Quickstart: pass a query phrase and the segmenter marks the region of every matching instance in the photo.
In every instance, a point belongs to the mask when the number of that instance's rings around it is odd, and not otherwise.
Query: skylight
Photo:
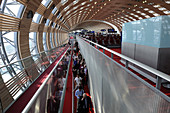
[[[45,26],[48,26],[50,21],[48,18],[45,24]]]
[[[77,0],[73,1],[73,4],[79,3],[77,2],[80,0]]]
[[[52,11],[53,14],[55,14],[57,10],[56,6]]]
[[[66,11],[69,9],[69,6],[68,6],[63,9]]]
[[[161,10],[166,10],[166,8],[162,7],[158,9],[160,10],[163,11]]]
[[[46,7],[48,7],[49,3],[50,5],[51,0],[43,0],[41,3]]]
[[[36,12],[34,15],[33,20],[32,18],[32,22],[37,23],[39,23],[42,16]]]
[[[144,8],[145,12],[146,11],[150,10],[148,8]]]
[[[87,2],[83,2],[82,4],[81,2],[81,5],[85,5],[86,3]]]
[[[67,0],[61,0],[61,4],[63,5],[69,1]]]

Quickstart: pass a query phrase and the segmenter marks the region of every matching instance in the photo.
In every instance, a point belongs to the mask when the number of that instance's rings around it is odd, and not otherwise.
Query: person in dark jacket
[[[80,97],[78,107],[78,113],[89,113],[89,107],[91,112],[92,109],[91,97],[90,99],[90,97],[85,94],[87,93],[84,93],[83,96]]]

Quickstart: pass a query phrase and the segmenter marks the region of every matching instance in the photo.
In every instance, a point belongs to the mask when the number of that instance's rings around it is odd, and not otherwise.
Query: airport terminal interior
[[[0,0],[0,113],[170,113],[170,0]]]

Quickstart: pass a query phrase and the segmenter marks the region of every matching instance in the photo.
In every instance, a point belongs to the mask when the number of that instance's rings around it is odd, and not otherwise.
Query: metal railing
[[[106,50],[111,53],[111,57],[112,59],[114,55],[118,56],[123,59],[125,60],[125,67],[127,68],[129,67],[129,63],[136,64],[134,65],[138,66],[143,69],[157,76],[156,87],[158,89],[160,89],[161,85],[161,80],[163,79],[169,82],[170,82],[170,76],[153,68],[142,63],[130,58],[126,56],[116,52],[107,48],[96,43],[84,38],[81,38],[84,40],[88,42],[94,46],[97,46],[98,49],[101,48],[103,49],[103,53],[105,53]],[[79,36],[78,38],[80,38]]]
[[[68,50],[68,48],[66,52],[65,50],[65,52],[57,63],[53,68],[52,70],[44,81],[36,92],[26,106],[22,112],[22,113],[26,113],[29,112],[30,109],[36,100],[37,98],[40,94],[40,93],[43,89],[48,81],[51,77],[54,71],[61,61],[67,52]]]
[[[16,61],[9,64],[4,65],[0,67],[1,68],[6,67],[10,65],[14,64],[18,62],[20,62],[29,58],[36,57],[34,56],[39,56],[44,53],[50,52],[59,48],[63,46],[62,44],[61,46],[59,46],[55,48],[49,49],[51,50],[43,51],[42,52],[29,56],[24,58]]]
[[[73,76],[72,78],[72,113],[74,113],[74,78]],[[73,75],[73,74],[72,72],[72,77]]]
[[[66,81],[64,85],[63,92],[61,99],[60,105],[58,113],[63,113],[63,108],[64,104],[65,96],[67,85],[68,78],[70,66],[71,61],[71,57],[70,57],[69,64],[68,65],[66,77]],[[72,50],[71,52],[71,56],[72,56]]]
[[[10,78],[6,81],[3,82],[5,83],[16,77],[18,77],[18,73],[19,75],[22,72],[26,72],[23,74],[27,74],[25,76],[26,81],[19,80],[19,83],[16,83],[16,85],[22,85],[21,90],[17,89],[16,92],[17,93],[16,96],[13,96],[11,97],[15,99],[11,102],[5,104],[9,104],[8,105],[6,108],[2,108],[5,110],[3,111],[7,111],[15,101],[17,101],[24,92],[28,89],[31,84],[33,84],[36,79],[51,65],[51,63],[57,59],[61,54],[62,53],[68,48],[66,47],[56,47],[58,48],[54,48],[50,50],[49,51],[44,51],[39,54],[34,55],[34,56],[38,55],[36,56],[42,56],[37,58],[38,62],[34,61],[32,56],[26,57],[28,58],[21,59],[21,60],[16,62],[16,63],[20,63],[24,62],[27,63],[27,66],[26,66],[20,70],[18,70],[17,74]],[[2,72],[2,70],[4,68],[8,68],[8,66],[6,66],[4,67],[0,68]],[[6,88],[9,90],[11,89],[9,88],[14,88],[9,86],[9,87]],[[18,90],[20,91],[23,90],[21,91],[23,92],[18,94]],[[50,58],[52,62],[50,63],[48,57]],[[56,56],[53,58],[51,58],[51,56]],[[8,74],[8,72],[10,70],[6,70]],[[13,66],[16,66],[14,65],[13,64],[12,62],[12,65]],[[32,78],[33,76],[34,74],[34,78]],[[6,103],[4,102],[2,101],[2,103]],[[58,52],[57,54],[55,53]],[[3,79],[3,74],[2,77]],[[45,53],[47,52],[47,54]],[[9,95],[11,95],[10,93]]]

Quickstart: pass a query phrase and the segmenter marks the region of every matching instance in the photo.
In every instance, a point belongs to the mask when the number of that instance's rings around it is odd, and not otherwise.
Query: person
[[[78,88],[75,92],[75,97],[76,95],[77,99],[79,99],[81,95],[82,97],[84,93],[84,91],[81,86],[78,86]]]
[[[55,105],[56,103],[53,96],[51,96],[47,101],[47,113],[55,113],[56,112]]]
[[[75,66],[73,66],[72,70],[74,78],[75,76],[76,78],[77,72],[77,70]]]
[[[57,78],[62,76],[63,75],[63,71],[62,62],[60,62],[60,63],[57,67]]]
[[[60,83],[61,87],[65,87],[64,86],[66,80],[67,79],[63,77],[65,76],[60,76],[62,77],[58,79],[60,79]]]
[[[75,89],[79,88],[77,87],[81,85],[82,79],[77,73],[77,76],[74,80],[74,81],[76,85],[74,86],[76,86]]]
[[[78,113],[89,113],[89,107],[91,112],[92,111],[92,107],[91,98],[90,97],[85,94],[87,93],[84,93],[83,96],[82,95],[79,99],[78,109]]]
[[[77,97],[77,109],[78,111],[79,99],[82,95],[83,97],[84,91],[81,86],[78,86],[78,88],[75,92],[75,96]]]
[[[60,101],[61,99],[61,97],[63,92],[63,88],[60,83],[59,85],[58,83],[58,87],[56,92],[55,93],[55,97],[57,97]]]
[[[75,67],[78,61],[78,58],[73,58],[75,59],[73,63],[73,64]]]
[[[85,82],[85,76],[84,71],[85,70],[81,69],[79,74],[82,79],[81,82],[83,88],[84,88]]]

